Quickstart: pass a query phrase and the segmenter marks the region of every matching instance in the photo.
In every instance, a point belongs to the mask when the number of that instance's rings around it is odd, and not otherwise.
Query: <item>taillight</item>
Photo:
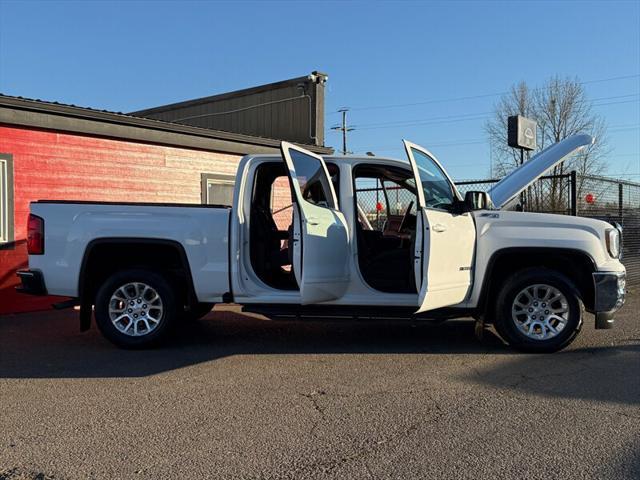
[[[44,254],[44,220],[40,217],[29,213],[27,229],[27,249],[29,255],[40,255]]]

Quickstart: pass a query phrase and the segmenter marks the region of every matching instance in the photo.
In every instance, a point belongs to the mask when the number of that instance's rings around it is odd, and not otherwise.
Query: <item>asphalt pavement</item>
[[[632,293],[613,330],[595,331],[589,314],[580,337],[567,350],[551,355],[516,354],[490,333],[481,342],[475,339],[473,321],[458,320],[436,325],[383,322],[276,322],[242,314],[234,307],[220,308],[198,323],[186,325],[168,345],[151,351],[122,351],[111,345],[94,329],[80,334],[74,311],[48,312],[0,317],[0,479],[60,479],[289,478],[402,479],[417,478],[640,479],[640,295]]]

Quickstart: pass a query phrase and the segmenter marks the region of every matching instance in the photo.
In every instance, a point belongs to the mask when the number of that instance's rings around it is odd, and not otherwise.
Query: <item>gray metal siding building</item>
[[[327,75],[319,72],[314,72],[306,76],[217,95],[131,112],[130,115],[215,130],[260,137],[285,140],[305,145],[324,146],[324,92]]]

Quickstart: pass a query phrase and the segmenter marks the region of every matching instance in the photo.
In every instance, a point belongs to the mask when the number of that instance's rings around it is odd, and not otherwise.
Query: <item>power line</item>
[[[372,123],[364,124],[360,125],[361,128],[365,128],[383,126],[399,125],[411,122],[434,121],[457,119],[461,118],[481,116],[487,116],[493,112],[476,112],[474,113],[469,113],[425,118],[420,119],[400,120],[384,122]]]
[[[440,148],[461,146],[481,144],[485,144],[490,143],[488,139],[476,138],[478,139],[470,139],[452,140],[432,142],[424,142],[424,145],[431,149],[432,148]],[[382,145],[365,148],[373,152],[402,150],[402,146],[399,142],[397,145]],[[623,157],[636,157],[640,158],[640,153],[621,153],[607,158],[611,160]],[[357,152],[364,152],[363,148],[357,147],[353,150]],[[631,128],[637,128],[640,124],[628,127]]]
[[[430,148],[440,147],[439,148],[451,146],[466,145],[483,144],[488,142],[488,139],[468,139],[457,141],[453,140],[440,142],[424,142]],[[396,146],[387,145],[375,146],[371,147],[367,147],[367,149],[375,152],[378,151],[384,151],[401,150],[402,146],[399,142]],[[356,151],[362,151],[362,150],[356,147]]]
[[[423,119],[409,120],[377,124],[366,124],[359,127],[360,130],[385,129],[401,127],[428,125],[450,123],[475,120],[482,120],[488,118],[491,112],[484,112],[486,113],[481,113],[447,117],[436,117],[429,119]]]
[[[407,103],[367,106],[351,108],[352,111],[359,111],[379,109],[397,108],[438,103],[443,103],[476,99],[499,96],[509,93],[508,91],[504,91],[500,92],[490,93],[469,96],[457,97],[442,99],[431,99],[422,101]],[[601,79],[578,82],[580,85],[607,82],[640,77],[640,74],[635,74],[633,75],[628,75],[612,77]],[[533,92],[544,89],[544,87],[538,87],[530,90]],[[339,113],[339,111],[335,111],[331,114]]]
[[[609,102],[597,104],[593,104],[592,106],[594,107],[597,107],[609,105],[613,105],[631,103],[640,103],[638,100],[625,100],[627,101]]]
[[[637,126],[633,127],[630,127],[613,129],[609,129],[608,132],[612,132],[613,133],[631,130],[637,130],[640,128]]]
[[[400,127],[428,125],[444,123],[451,123],[472,120],[480,120],[489,118],[494,112],[475,112],[477,113],[464,114],[441,117],[434,117],[422,119],[402,120],[387,122],[367,124],[363,124],[359,126],[359,130],[365,130]],[[638,103],[637,99],[630,100],[592,104],[593,107],[630,103]],[[611,97],[603,97],[598,100],[607,99]],[[637,92],[634,96],[640,96]],[[618,96],[610,98],[620,98]]]

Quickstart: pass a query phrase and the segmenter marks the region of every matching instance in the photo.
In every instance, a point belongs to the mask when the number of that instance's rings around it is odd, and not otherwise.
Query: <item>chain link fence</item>
[[[415,194],[409,190],[395,185],[389,185],[385,184],[384,188],[379,180],[375,180],[364,184],[357,185],[356,190],[357,203],[360,210],[359,214],[365,216],[374,230],[383,231],[390,217],[405,215],[404,214],[411,205],[410,213],[416,214]]]

